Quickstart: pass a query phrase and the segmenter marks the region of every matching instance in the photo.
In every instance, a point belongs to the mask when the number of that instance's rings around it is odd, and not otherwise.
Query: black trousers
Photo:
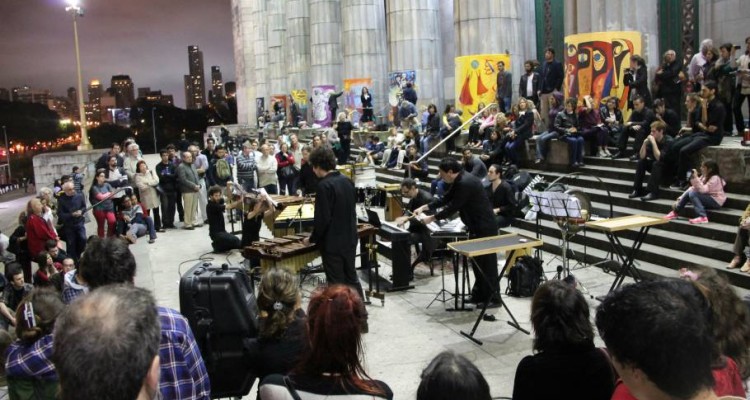
[[[238,237],[233,235],[226,232],[218,232],[210,234],[210,237],[212,241],[212,245],[214,252],[227,252],[234,249],[241,249],[241,241]]]
[[[747,98],[748,102],[748,112],[750,112],[750,95],[744,94],[741,93],[741,86],[737,86],[735,91],[733,105],[734,119],[735,125],[740,136],[743,134],[745,128],[744,117],[742,113],[742,106]]]
[[[161,216],[162,227],[173,228],[174,226],[175,209],[178,196],[176,192],[172,191],[164,191],[160,198],[161,202],[162,215]]]
[[[618,141],[618,150],[621,154],[625,154],[628,138],[632,136],[632,137],[636,138],[633,145],[633,152],[636,153],[638,152],[643,142],[646,137],[650,132],[650,127],[641,126],[641,128],[637,130],[631,126],[624,129],[620,134]]]
[[[339,253],[332,253],[321,251],[321,255],[326,278],[329,285],[336,284],[343,284],[353,287],[359,294],[362,300],[365,301],[364,293],[356,272],[355,263],[356,245],[349,249],[344,249]]]
[[[639,159],[637,164],[633,190],[639,193],[643,193],[642,188],[646,172],[650,172],[650,176],[647,182],[647,192],[652,194],[658,197],[659,191],[659,185],[662,181],[663,177],[663,171],[665,170],[665,166],[663,162],[650,159]]]

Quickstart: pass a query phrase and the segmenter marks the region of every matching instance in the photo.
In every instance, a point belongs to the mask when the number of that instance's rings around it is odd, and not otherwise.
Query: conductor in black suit
[[[355,256],[358,237],[356,222],[356,193],[353,182],[336,170],[336,158],[332,150],[321,146],[310,154],[308,161],[312,168],[314,173],[319,179],[316,193],[313,232],[309,238],[304,239],[304,244],[316,243],[321,256],[328,284],[345,284],[355,288],[364,301],[362,288],[355,270]]]
[[[415,210],[415,214],[420,214],[429,209],[436,213],[432,216],[425,216],[422,220],[424,224],[428,224],[436,220],[445,219],[458,212],[462,221],[466,226],[471,238],[480,238],[498,235],[492,208],[481,181],[477,178],[463,170],[459,161],[451,157],[443,158],[439,166],[439,177],[451,186],[442,198],[434,200],[430,203]],[[470,302],[477,303],[493,302],[493,295],[499,292],[497,257],[496,253],[488,255],[473,257],[482,273],[475,269],[474,273],[476,278]]]

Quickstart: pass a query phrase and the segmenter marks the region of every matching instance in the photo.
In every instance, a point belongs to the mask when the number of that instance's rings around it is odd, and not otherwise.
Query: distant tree
[[[64,132],[59,123],[60,119],[57,113],[48,109],[45,105],[32,103],[12,102],[0,101],[0,126],[6,126],[9,141],[22,142],[29,144],[39,141],[52,141],[63,136]]]
[[[107,148],[114,142],[122,143],[126,138],[134,135],[132,129],[113,124],[105,123],[88,131],[89,138],[91,143],[94,148]]]

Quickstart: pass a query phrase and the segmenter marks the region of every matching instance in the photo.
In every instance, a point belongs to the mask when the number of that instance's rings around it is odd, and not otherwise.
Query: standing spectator
[[[73,166],[71,177],[74,184],[75,191],[79,194],[83,194],[83,189],[85,174],[81,172],[78,166]]]
[[[210,159],[208,158],[202,153],[197,145],[193,144],[188,147],[188,150],[193,154],[194,164],[198,173],[201,189],[198,195],[198,213],[201,217],[196,217],[198,221],[202,220],[207,223],[206,211],[207,199],[207,183],[208,175],[207,173],[210,168]],[[232,161],[227,160],[230,166]]]
[[[743,272],[750,272],[750,251],[746,251],[746,247],[750,247],[750,204],[749,204],[739,220],[739,224],[733,249],[735,255],[727,267],[727,269],[732,269],[739,268],[742,261],[743,254],[745,258],[745,262],[740,269]]]
[[[107,237],[115,236],[115,225],[116,221],[114,204],[112,200],[114,190],[111,186],[105,179],[105,170],[99,169],[96,173],[95,180],[90,189],[89,194],[89,198],[92,205],[94,205],[93,212],[97,225],[97,235],[101,238],[105,238],[105,222],[107,225]]]
[[[636,170],[633,191],[629,196],[629,198],[637,197],[642,195],[641,200],[646,201],[655,200],[659,198],[659,187],[662,183],[664,170],[665,156],[669,149],[673,141],[671,137],[666,135],[666,125],[661,121],[656,121],[651,124],[650,133],[646,138],[642,144],[639,153],[639,158]],[[647,186],[647,194],[643,195],[642,186],[646,171],[650,171],[650,175]]]
[[[294,156],[289,151],[289,146],[285,143],[281,143],[280,150],[275,156],[277,164],[277,170],[279,186],[279,194],[285,194],[292,195],[297,191],[293,186],[293,181],[298,173],[295,169],[295,163]]]
[[[302,154],[299,178],[299,184],[297,187],[297,195],[311,195],[316,193],[317,183],[318,179],[308,161],[311,150],[310,146],[303,146],[301,154]]]
[[[655,79],[658,89],[656,97],[664,99],[664,103],[667,109],[672,110],[677,116],[677,121],[681,120],[681,108],[680,99],[682,92],[682,82],[684,79],[684,75],[681,70],[681,64],[677,60],[675,50],[669,49],[664,54],[662,63],[656,72]]]
[[[732,119],[733,113],[729,112],[732,108],[735,84],[736,80],[737,63],[735,57],[736,48],[730,43],[724,43],[719,48],[720,56],[708,76],[708,79],[717,81],[717,97],[722,104],[726,112],[723,126],[724,134],[730,137],[733,129]]]
[[[96,166],[97,169],[105,169],[109,166],[110,158],[115,156],[116,160],[116,166],[121,168],[124,164],[124,160],[120,154],[121,150],[120,146],[117,142],[113,142],[109,151],[103,153],[97,161]]]
[[[518,153],[523,144],[533,135],[534,114],[528,106],[526,99],[522,97],[518,103],[518,115],[513,124],[513,129],[507,135],[508,140],[505,146],[505,154],[507,158],[506,163],[515,165],[519,165],[520,157]]]
[[[589,307],[583,295],[571,284],[558,280],[550,280],[537,289],[531,302],[531,320],[535,334],[533,345],[535,354],[524,357],[517,366],[514,383],[513,400],[563,398],[570,399],[609,400],[614,390],[614,378],[613,371],[606,353],[594,346],[594,332],[589,317]],[[539,385],[543,379],[545,384]]]
[[[299,141],[297,134],[290,134],[290,141],[289,152],[293,155],[294,159],[294,165],[297,172],[296,176],[292,181],[293,186],[296,192],[299,185],[300,176],[299,171],[301,170],[302,158],[302,153],[303,145]]]
[[[174,229],[175,208],[177,200],[177,177],[175,168],[169,160],[169,153],[165,148],[160,151],[161,162],[155,166],[156,175],[159,179],[160,197],[162,224],[161,229]]]
[[[242,152],[238,155],[236,160],[237,170],[237,178],[239,183],[244,191],[247,192],[255,188],[255,179],[254,175],[257,168],[255,154],[252,148],[252,145],[248,140],[242,144]]]
[[[630,87],[629,96],[630,100],[631,109],[634,97],[641,97],[644,101],[647,107],[652,107],[652,97],[648,87],[648,75],[647,66],[644,59],[640,55],[635,55],[631,57],[630,69],[626,69],[623,81],[625,85]]]
[[[183,229],[193,230],[197,206],[197,195],[200,190],[200,185],[197,172],[193,164],[192,153],[185,151],[183,154],[183,160],[177,168],[177,175],[179,184],[182,194],[182,199],[184,204],[185,218]]]
[[[745,53],[740,56],[736,61],[737,65],[736,84],[733,108],[734,112],[735,124],[738,134],[742,135],[745,129],[744,117],[742,113],[742,106],[747,99],[748,101],[748,113],[750,113],[750,37],[746,37],[745,42],[746,48]]]
[[[631,113],[629,120],[625,125],[623,131],[618,140],[616,153],[611,156],[612,159],[623,158],[625,156],[628,138],[632,136],[635,140],[633,146],[633,153],[630,157],[631,162],[637,160],[638,156],[637,151],[643,141],[649,132],[648,131],[651,124],[656,118],[652,110],[646,107],[646,102],[642,97],[636,96],[632,101],[634,109]]]
[[[258,183],[258,188],[264,188],[268,194],[278,194],[278,174],[277,176],[278,166],[276,157],[271,154],[271,146],[268,144],[264,144],[260,147],[262,155],[257,161]]]
[[[393,399],[393,393],[385,382],[370,379],[360,361],[362,357],[362,327],[366,319],[366,311],[362,300],[353,288],[342,285],[332,285],[317,292],[311,297],[308,309],[307,331],[310,339],[310,348],[303,356],[296,369],[288,375],[275,374],[267,376],[260,384],[259,393],[262,399],[274,400],[287,399],[291,389],[300,399],[309,399],[323,397]]]
[[[25,283],[23,272],[20,265],[16,263],[10,263],[6,268],[6,275],[10,280],[9,284],[5,284],[0,302],[0,314],[2,314],[2,318],[0,318],[0,329],[8,330],[11,326],[15,327],[17,324],[15,311],[22,300],[33,288],[31,284]]]
[[[123,167],[128,178],[129,184],[134,184],[134,179],[137,172],[137,162],[143,159],[140,155],[140,149],[137,143],[131,143],[127,148],[127,155],[125,158]]]
[[[58,216],[62,227],[64,239],[67,245],[67,252],[74,260],[78,260],[84,249],[86,244],[85,220],[83,216],[83,210],[87,208],[83,195],[76,193],[73,183],[68,180],[63,186],[64,195],[59,198],[58,205]]]
[[[702,40],[700,47],[700,52],[693,55],[688,67],[688,74],[689,84],[691,87],[691,92],[699,92],[701,89],[702,83],[704,79],[703,67],[707,62],[707,54],[710,53],[713,48],[713,41],[709,38]]]
[[[114,189],[125,188],[128,184],[128,179],[123,167],[117,167],[117,162],[115,157],[110,157],[108,168],[105,171],[105,181]],[[113,200],[115,208],[119,207],[120,200],[125,196],[125,191],[121,191],[114,195]]]
[[[411,103],[411,104],[416,105],[418,101],[418,96],[416,91],[413,86],[413,82],[407,82],[404,87],[402,91],[403,98]]]
[[[190,143],[187,139],[185,133],[181,133],[183,134],[180,134],[180,140],[178,141],[177,148],[179,151],[179,155],[181,155],[188,150]]]
[[[545,51],[544,56],[545,60],[541,63],[540,74],[539,100],[541,104],[541,115],[547,128],[548,132],[551,131],[554,120],[549,118],[549,105],[551,104],[549,98],[552,97],[553,92],[560,92],[564,77],[562,64],[555,59],[555,52],[552,47],[548,47]],[[562,105],[562,100],[557,104]]]
[[[141,160],[137,165],[137,173],[135,176],[135,182],[139,190],[140,198],[142,203],[145,208],[145,212],[153,214],[154,227],[156,231],[163,232],[160,211],[161,202],[159,194],[156,188],[160,185],[159,178],[155,172],[149,169],[145,161]]]
[[[334,128],[338,135],[341,148],[338,154],[338,164],[341,165],[347,164],[349,160],[351,148],[351,134],[353,129],[353,125],[347,117],[346,113],[343,112],[338,114],[337,120]],[[363,91],[367,89],[364,87]]]
[[[513,81],[511,72],[505,70],[505,65],[504,61],[498,61],[497,66],[498,71],[496,79],[496,85],[497,89],[495,98],[499,106],[499,110],[504,113],[509,113],[512,102],[512,93]]]
[[[331,114],[330,114],[332,119],[336,117],[337,116],[338,104],[338,98],[343,95],[343,91],[337,92],[339,93],[335,93],[332,91],[330,92],[329,93],[328,102],[328,106]]]
[[[369,92],[369,90],[367,87],[363,87],[361,91],[361,102],[363,110],[362,116],[359,122],[364,123],[373,122],[374,113],[373,112],[373,99]]]
[[[210,166],[207,172],[207,178],[209,185],[214,186],[226,187],[227,182],[233,181],[233,175],[231,165],[226,159],[227,153],[226,149],[221,145],[218,146],[216,146],[214,158],[210,162]],[[199,182],[200,180],[200,174],[199,176]]]
[[[444,351],[434,358],[426,368],[422,371],[420,384],[417,390],[417,400],[448,400],[459,399],[488,400],[492,399],[488,383],[478,368],[465,357],[450,351]]]
[[[535,104],[539,104],[539,100],[540,78],[539,74],[535,72],[536,60],[527,60],[524,64],[525,73],[521,77],[519,84],[519,96],[532,100]]]
[[[214,157],[215,145],[215,139],[211,137],[209,137],[206,141],[206,146],[201,152],[206,158],[206,160],[210,160]]]
[[[699,176],[697,169],[692,170],[690,181],[691,186],[679,197],[672,206],[673,210],[663,218],[670,220],[678,218],[678,214],[689,202],[693,204],[695,212],[698,216],[688,221],[692,224],[702,224],[710,222],[707,217],[706,209],[717,209],[721,207],[726,200],[726,195],[724,191],[725,181],[721,178],[718,165],[714,160],[707,159],[701,164]]]

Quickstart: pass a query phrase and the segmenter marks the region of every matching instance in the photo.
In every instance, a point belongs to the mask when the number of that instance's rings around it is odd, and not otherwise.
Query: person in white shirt
[[[271,155],[271,147],[267,144],[263,144],[261,147],[261,155],[257,160],[258,186],[265,189],[268,194],[278,194],[278,177],[277,173],[278,165],[275,156]]]
[[[198,195],[198,212],[196,215],[196,220],[203,220],[206,225],[209,222],[206,214],[207,198],[207,187],[205,177],[209,167],[209,160],[204,154],[200,152],[198,146],[192,145],[187,149],[193,154],[194,160],[194,164],[198,173],[201,188]]]

